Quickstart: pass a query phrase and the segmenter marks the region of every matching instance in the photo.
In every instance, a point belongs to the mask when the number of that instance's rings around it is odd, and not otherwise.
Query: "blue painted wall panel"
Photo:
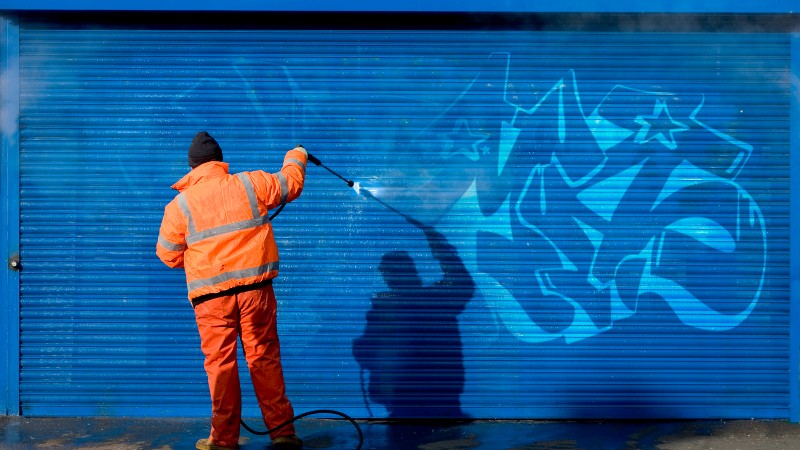
[[[790,385],[791,389],[790,398],[797,399],[800,395],[800,310],[794,306],[791,311],[791,318],[790,327],[792,335],[790,351],[791,358],[790,363]],[[791,123],[796,124],[800,121],[800,34],[794,33],[791,38],[792,52],[792,72],[791,95],[794,100],[791,103]],[[792,305],[797,305],[800,300],[800,242],[796,239],[790,239],[790,300]],[[792,236],[800,236],[800,181],[796,175],[791,178],[790,219],[790,232]],[[800,129],[794,125],[791,129],[791,154],[790,169],[792,174],[797,174],[800,169]],[[800,421],[800,405],[793,401],[791,405],[790,420],[794,422]]]
[[[201,354],[181,272],[166,270],[153,253],[163,207],[175,195],[168,187],[186,172],[186,148],[195,132],[204,128],[217,137],[233,170],[278,169],[284,151],[299,141],[332,168],[359,182],[360,194],[320,169],[311,166],[304,195],[274,222],[282,257],[277,293],[288,391],[298,411],[329,406],[363,417],[585,418],[590,417],[789,417],[789,38],[786,34],[606,33],[499,31],[221,31],[40,28],[30,23],[21,29],[21,241],[25,268],[21,282],[21,400],[23,413],[54,415],[207,415],[208,403]],[[388,260],[405,290],[388,288],[378,268]],[[418,278],[425,289],[407,287]]]

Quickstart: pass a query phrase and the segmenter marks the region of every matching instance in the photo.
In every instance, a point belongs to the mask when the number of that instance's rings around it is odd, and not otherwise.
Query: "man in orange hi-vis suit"
[[[298,198],[303,189],[308,153],[300,146],[288,151],[281,170],[273,174],[262,171],[244,172],[230,175],[217,141],[203,130],[195,136],[189,149],[190,172],[171,187],[180,193],[166,206],[156,249],[159,257],[168,267],[185,269],[189,298],[194,308],[212,401],[211,437],[197,441],[196,449],[238,449],[241,411],[241,394],[237,363],[237,338],[241,335],[242,344],[257,398],[266,426],[272,428],[292,418],[295,413],[286,395],[276,323],[276,301],[271,280],[278,275],[279,260],[268,211]],[[271,434],[273,448],[300,449],[303,445],[291,424]]]

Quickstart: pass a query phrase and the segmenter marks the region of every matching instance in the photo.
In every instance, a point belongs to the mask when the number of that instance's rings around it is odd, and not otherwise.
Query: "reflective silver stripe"
[[[188,233],[191,234],[196,231],[192,215],[190,210],[184,193],[180,193],[177,197],[177,203],[179,207],[186,217],[188,226]]]
[[[278,270],[279,264],[276,260],[276,262],[271,262],[265,265],[253,268],[226,272],[210,278],[197,280],[187,283],[188,291],[191,292],[197,289],[208,286],[213,286],[234,279],[239,279],[250,278],[273,271]]]
[[[302,163],[303,162],[299,160],[294,158],[287,158],[284,162],[283,168],[284,167],[290,163],[292,163],[296,164],[302,168],[305,173],[306,167],[306,165]]]
[[[170,251],[180,252],[186,250],[186,244],[176,244],[168,240],[161,235],[159,235],[158,240],[158,244]]]
[[[203,231],[190,234],[186,237],[187,244],[192,244],[205,239],[227,233],[244,230],[257,227],[269,223],[269,215],[264,215],[255,218],[211,228]]]
[[[288,196],[288,184],[285,175],[280,172],[274,173],[278,178],[280,183],[281,195],[280,206],[286,203]]]
[[[241,181],[244,186],[248,199],[252,213],[252,217],[256,218],[260,216],[255,190],[253,185],[249,177],[244,173],[237,173],[236,176]]]

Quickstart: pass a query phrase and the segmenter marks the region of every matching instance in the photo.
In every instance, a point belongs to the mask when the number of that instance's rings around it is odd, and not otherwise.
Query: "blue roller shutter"
[[[788,193],[789,42],[786,34],[481,31],[392,31],[158,30],[23,23],[20,30],[21,291],[21,401],[23,415],[204,416],[210,411],[198,339],[182,273],[166,269],[153,254],[163,207],[175,195],[168,187],[186,173],[186,150],[193,134],[204,128],[217,138],[233,171],[279,168],[284,151],[299,142],[334,169],[359,182],[360,194],[320,168],[311,167],[304,195],[274,221],[282,262],[276,287],[287,389],[297,411],[330,406],[360,417],[447,417],[504,418],[789,417]],[[389,289],[380,271],[388,268],[401,288]],[[257,415],[251,390],[246,390],[246,414]]]

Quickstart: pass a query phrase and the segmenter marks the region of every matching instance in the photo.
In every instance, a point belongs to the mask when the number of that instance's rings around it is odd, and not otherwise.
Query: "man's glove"
[[[311,154],[307,152],[308,157],[308,161],[318,166],[322,165],[321,164],[321,161],[317,158],[315,157]],[[305,149],[302,144],[298,144],[297,143],[296,148],[301,148]]]

